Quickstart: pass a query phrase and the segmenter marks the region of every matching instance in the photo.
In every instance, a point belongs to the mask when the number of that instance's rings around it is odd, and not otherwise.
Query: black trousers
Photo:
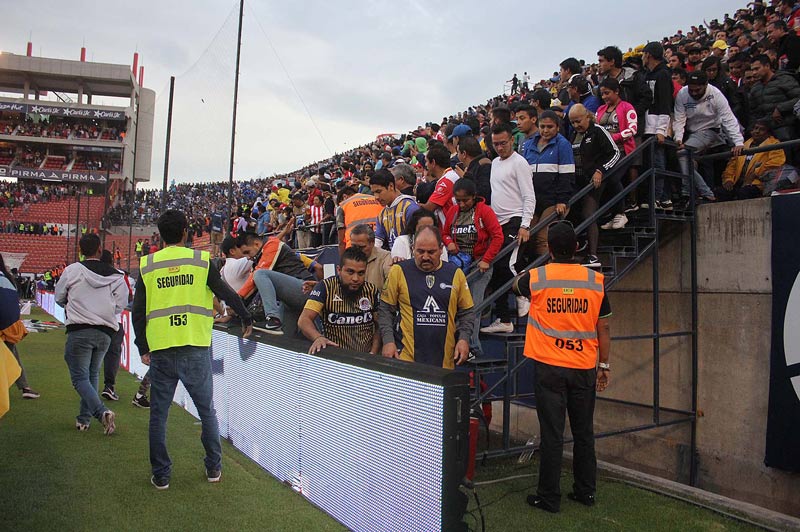
[[[595,398],[596,369],[581,370],[555,366],[535,361],[535,388],[537,412],[541,433],[539,478],[537,493],[550,506],[556,509],[560,509],[560,477],[565,425],[565,411],[569,416],[573,439],[573,473],[574,479],[573,492],[580,496],[594,495],[596,490],[596,460],[594,444],[593,421]]]
[[[115,380],[120,364],[120,360],[122,347],[122,343],[124,339],[124,331],[122,323],[119,323],[119,328],[112,337],[110,345],[106,353],[103,361],[104,377],[104,387],[111,387],[115,386]]]
[[[511,257],[511,252],[494,263],[492,277],[489,282],[489,286],[494,292],[514,277],[509,267],[509,260]],[[506,247],[517,238],[517,234],[521,224],[521,217],[512,217],[509,221],[501,226],[504,237],[504,239],[501,249]],[[511,321],[511,313],[509,309],[507,294],[496,300],[495,305],[495,314],[503,323],[507,323]]]

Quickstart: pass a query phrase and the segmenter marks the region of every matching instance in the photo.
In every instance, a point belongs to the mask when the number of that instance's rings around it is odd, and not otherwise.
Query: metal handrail
[[[757,147],[743,150],[740,155],[750,155],[770,151],[798,146],[800,146],[800,138],[788,141],[780,142],[776,144],[772,144],[764,146],[763,144]],[[729,158],[734,156],[730,149],[722,152],[702,155],[695,155],[692,157],[696,160],[711,160]]]
[[[613,198],[600,206],[595,213],[578,225],[574,230],[578,234],[595,222],[641,183],[652,176],[655,172],[651,169],[640,175]],[[651,137],[638,146],[633,152],[624,158],[609,172],[603,177],[604,181],[618,172],[626,171],[629,167],[626,161],[633,161],[632,156],[645,150],[657,142],[656,137]],[[474,312],[481,312],[501,297],[505,297],[507,292],[513,285],[516,278],[512,278],[474,308]],[[530,231],[531,238],[541,230],[545,228],[558,217],[557,213],[552,213],[538,222]],[[593,184],[589,183],[570,198],[567,205],[572,206],[593,190],[595,189]],[[540,266],[550,259],[545,255],[537,258],[522,271],[518,275]],[[513,242],[500,251],[494,260],[493,264],[500,258],[512,252],[517,243]],[[677,147],[676,143],[669,141],[664,141],[665,145]],[[475,276],[475,272],[471,272],[467,277],[468,280]],[[655,208],[651,205],[651,210]]]

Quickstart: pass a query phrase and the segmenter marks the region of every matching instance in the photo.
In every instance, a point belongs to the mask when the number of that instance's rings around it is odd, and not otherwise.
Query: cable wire
[[[280,57],[276,49],[254,10],[247,4],[248,9],[252,15],[256,23],[261,30],[277,60],[280,66],[287,78],[292,88],[306,112],[313,126],[325,147],[330,155],[334,154],[313,117],[300,92],[297,88],[293,80]]]

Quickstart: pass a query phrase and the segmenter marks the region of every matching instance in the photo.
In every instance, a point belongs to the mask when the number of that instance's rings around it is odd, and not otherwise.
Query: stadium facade
[[[85,49],[81,50],[81,60],[66,60],[32,56],[30,42],[27,56],[0,52],[0,178],[69,183],[110,183],[123,190],[131,188],[134,182],[150,181],[155,101],[155,91],[143,87],[143,67],[137,72],[138,55],[134,55],[134,65],[85,62]],[[110,99],[117,105],[96,105],[99,98]]]

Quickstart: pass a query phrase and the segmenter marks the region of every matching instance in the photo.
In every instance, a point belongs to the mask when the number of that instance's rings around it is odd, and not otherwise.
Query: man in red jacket
[[[480,304],[483,300],[485,291],[492,276],[492,262],[501,248],[504,238],[502,228],[493,210],[485,203],[483,198],[476,195],[477,188],[474,181],[467,179],[459,179],[453,186],[453,193],[456,203],[447,210],[442,239],[452,257],[463,255],[470,257],[472,262],[476,262],[479,272],[468,281],[469,288],[473,298],[474,305]],[[470,340],[470,349],[478,357],[481,353],[481,346],[479,338],[480,320],[480,313],[476,313],[476,321]]]

